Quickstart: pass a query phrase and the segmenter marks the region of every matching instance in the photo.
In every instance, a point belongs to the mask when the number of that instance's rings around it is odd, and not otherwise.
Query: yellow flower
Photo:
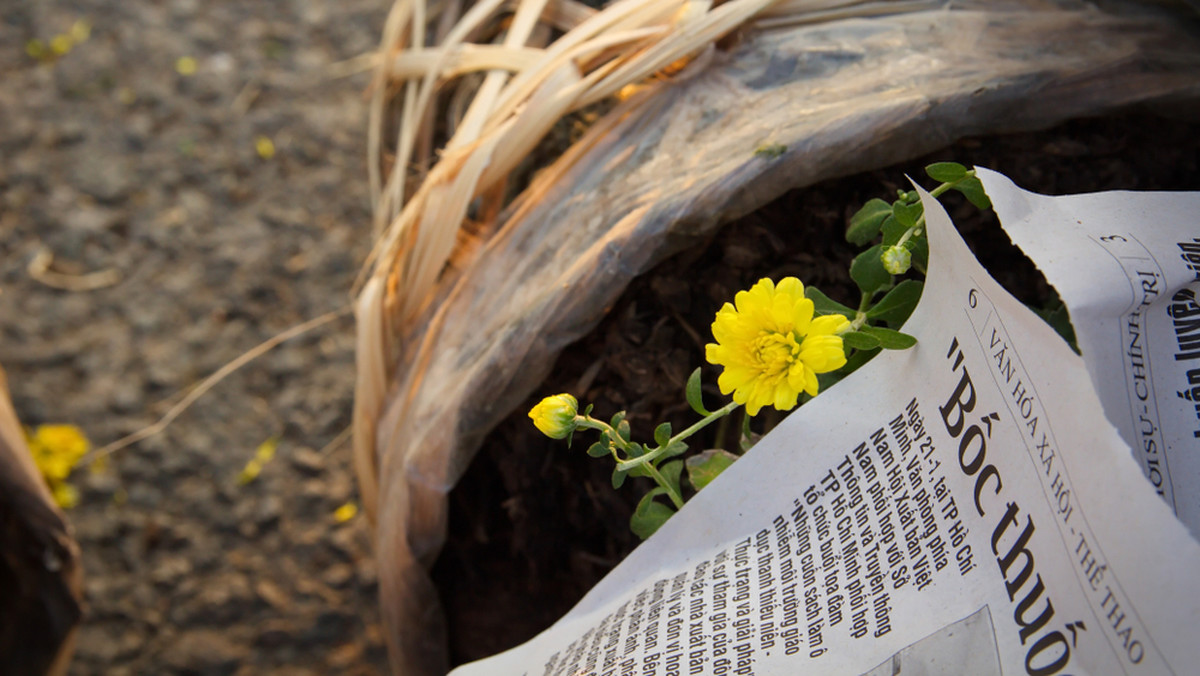
[[[254,481],[260,475],[262,468],[262,463],[256,458],[248,461],[239,474],[237,479],[237,483],[244,486]]]
[[[256,137],[255,144],[256,151],[261,158],[265,160],[271,159],[275,154],[275,146],[270,138],[261,135]]]
[[[28,41],[27,40],[25,48],[27,55],[36,59],[40,59],[46,56],[47,52],[46,44],[41,39],[32,39]]]
[[[78,462],[90,449],[90,442],[79,427],[72,425],[58,424],[60,425],[41,425],[32,431],[26,431],[26,441],[36,464],[50,489],[55,502],[64,509],[74,507],[78,502],[80,493],[73,487],[65,482]]]
[[[176,71],[183,76],[191,76],[196,73],[198,65],[197,61],[194,57],[188,56],[178,57],[175,65]]]
[[[90,449],[90,442],[77,425],[59,425],[40,425],[27,438],[28,445],[38,467],[48,480],[59,481],[66,479],[75,465]]]
[[[786,277],[777,285],[767,278],[762,279],[749,290],[737,293],[734,304],[726,303],[717,313],[712,329],[717,343],[705,346],[708,362],[725,367],[717,382],[722,393],[729,394],[753,416],[764,406],[771,405],[782,411],[795,408],[800,391],[815,396],[818,391],[817,374],[836,370],[846,363],[842,338],[838,333],[849,327],[849,321],[839,314],[813,318],[814,304],[804,296],[804,285],[795,277]]]
[[[340,523],[347,522],[356,516],[358,512],[358,506],[353,502],[347,502],[336,509],[333,515],[334,520]]]
[[[73,23],[70,32],[70,36],[74,43],[82,43],[88,40],[90,36],[91,26],[90,22],[85,19],[79,19]]]
[[[540,431],[554,439],[563,439],[570,435],[576,427],[576,419],[578,408],[578,401],[571,394],[559,394],[544,398],[529,412],[529,416]]]
[[[65,34],[57,34],[50,42],[50,48],[55,54],[60,56],[66,54],[72,49],[73,45],[71,37]]]
[[[54,482],[51,486],[52,497],[57,505],[64,509],[70,509],[76,506],[79,500],[79,494],[77,490],[69,484],[60,482]]]

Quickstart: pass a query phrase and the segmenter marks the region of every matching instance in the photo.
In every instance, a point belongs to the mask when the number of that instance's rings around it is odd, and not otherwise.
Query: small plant
[[[610,456],[615,463],[611,485],[619,489],[628,477],[649,477],[656,484],[640,500],[629,523],[634,533],[646,539],[685,503],[684,473],[692,492],[701,490],[740,457],[724,449],[708,449],[680,459],[689,449],[688,438],[744,405],[746,414],[740,451],[745,452],[753,442],[748,421],[768,405],[780,411],[789,411],[866,363],[883,349],[906,349],[916,344],[916,339],[897,330],[908,319],[920,298],[924,282],[904,276],[924,273],[928,263],[928,244],[923,211],[917,191],[901,191],[891,204],[879,199],[871,200],[851,218],[846,235],[848,242],[864,247],[879,239],[852,260],[849,273],[862,294],[855,310],[790,276],[775,282],[765,277],[718,310],[711,328],[715,342],[706,345],[705,360],[722,368],[717,384],[722,394],[732,395],[732,401],[712,412],[701,401],[701,368],[692,373],[685,388],[686,401],[702,419],[676,434],[668,422],[655,427],[652,443],[635,442],[624,411],[617,412],[608,422],[591,416],[591,404],[581,411],[575,397],[565,393],[544,398],[528,413],[539,430],[553,439],[566,439],[569,447],[577,430],[596,430],[600,436],[586,451],[593,457]],[[986,209],[991,206],[975,173],[956,163],[938,163],[926,167],[926,174],[942,183],[930,192],[935,198],[952,189],[961,192],[975,205]]]

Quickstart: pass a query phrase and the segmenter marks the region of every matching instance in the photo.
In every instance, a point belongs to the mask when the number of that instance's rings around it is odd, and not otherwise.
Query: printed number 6
[[[969,307],[973,309],[977,307],[977,291],[974,287],[968,291],[968,301]]]

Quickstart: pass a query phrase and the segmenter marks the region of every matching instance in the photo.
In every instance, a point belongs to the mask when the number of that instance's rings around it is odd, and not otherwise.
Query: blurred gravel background
[[[365,166],[365,92],[369,75],[331,78],[329,66],[375,48],[388,0],[202,2],[194,0],[0,2],[0,364],[7,368],[16,408],[25,423],[62,422],[80,425],[98,446],[157,420],[168,399],[260,342],[300,322],[342,307],[371,237]],[[343,523],[332,516],[338,507],[356,499],[347,444],[329,445],[350,423],[353,377],[352,320],[344,317],[261,358],[221,384],[163,434],[113,455],[105,473],[76,472],[81,503],[69,512],[83,552],[89,610],[79,636],[73,674],[366,674],[385,670],[367,525],[361,515]],[[42,250],[53,255],[51,271],[69,275],[103,273],[120,281],[95,291],[56,290],[32,277],[27,267]],[[252,484],[239,485],[236,477],[262,441],[279,435],[278,453]]]

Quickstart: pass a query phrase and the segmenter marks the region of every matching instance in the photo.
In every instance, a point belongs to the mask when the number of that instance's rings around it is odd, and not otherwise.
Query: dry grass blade
[[[387,304],[396,314],[394,326],[410,320],[424,304],[451,255],[472,201],[502,181],[563,115],[615,96],[629,85],[645,82],[672,65],[696,56],[724,36],[751,21],[762,19],[777,23],[799,22],[903,11],[929,6],[929,2],[882,3],[859,0],[732,0],[720,4],[705,0],[623,0],[598,12],[566,0],[484,0],[470,7],[455,26],[445,31],[446,4],[430,9],[423,0],[398,0],[388,18],[372,93],[369,145],[372,193],[376,201],[376,227],[380,237],[355,288],[361,290],[369,275],[386,280]],[[469,104],[460,88],[451,100],[465,104],[465,111],[453,117],[452,135],[442,141],[443,153],[433,167],[425,167],[435,142],[433,106],[441,92],[465,74],[483,71],[488,73],[474,88]],[[400,110],[391,162],[383,157],[386,108]],[[530,44],[540,26],[572,27],[544,49]],[[435,31],[444,35],[439,45],[424,46],[420,38]],[[474,44],[471,38],[495,33],[495,43]],[[577,75],[580,85],[564,85],[564,76]],[[505,23],[492,32],[484,29],[504,17]],[[546,98],[546,86],[559,86],[555,96]],[[471,154],[489,155],[485,160],[473,159]]]
[[[351,308],[347,307],[315,318],[293,327],[270,338],[226,364],[192,388],[184,398],[174,405],[156,422],[91,452],[82,458],[78,464],[83,466],[133,444],[162,432],[180,415],[221,381],[234,372],[282,343],[350,314]]]
[[[28,274],[35,280],[47,286],[65,291],[80,292],[92,291],[112,286],[118,283],[121,279],[121,272],[114,268],[80,275],[68,274],[51,270],[54,258],[53,253],[48,249],[43,247],[33,257],[27,267]]]

